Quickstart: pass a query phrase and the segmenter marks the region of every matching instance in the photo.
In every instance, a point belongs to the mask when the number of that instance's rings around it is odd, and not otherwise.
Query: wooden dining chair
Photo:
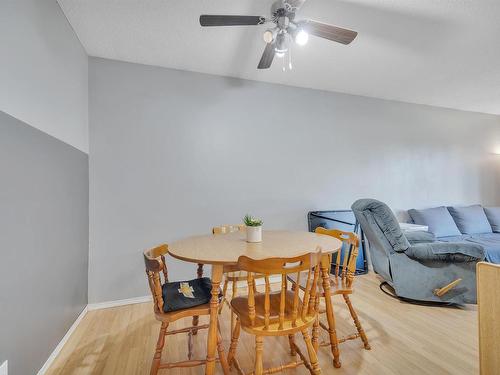
[[[318,318],[313,327],[313,346],[317,351],[319,346],[330,346],[334,357],[334,363],[335,367],[340,367],[338,344],[342,343],[346,341],[361,338],[365,349],[371,350],[368,339],[350,299],[349,295],[353,293],[353,285],[356,267],[356,263],[359,247],[359,239],[355,233],[332,229],[327,229],[319,227],[314,231],[317,233],[331,236],[341,240],[343,244],[341,248],[335,255],[335,267],[330,275],[330,295],[342,295],[344,301],[354,322],[357,332],[341,338],[337,338],[336,334],[332,335],[327,326],[319,320],[320,315],[326,313],[326,310],[319,310]],[[329,335],[329,341],[325,342],[319,343],[319,327],[323,328]],[[323,287],[320,282],[319,289],[319,297],[325,298]],[[296,282],[297,278],[289,275],[289,279],[293,284],[292,288],[296,288]],[[305,290],[306,284],[306,280],[300,280],[299,286],[301,290]],[[330,265],[332,262],[332,255],[330,255]]]
[[[238,261],[238,267],[247,272],[248,296],[238,296],[231,300],[231,308],[237,318],[233,332],[227,361],[229,365],[234,365],[241,375],[243,372],[236,358],[237,345],[241,329],[250,334],[255,335],[255,364],[254,371],[249,373],[255,375],[270,374],[304,365],[311,373],[316,375],[321,373],[316,354],[308,330],[316,320],[319,301],[317,290],[320,269],[321,251],[293,258],[272,258],[255,260],[242,255]],[[264,336],[287,336],[293,357],[298,354],[300,358],[278,367],[263,369],[263,340]],[[288,289],[287,276],[293,273],[299,277],[303,274],[303,278],[306,282],[303,299],[300,298],[298,288],[293,292]],[[265,286],[265,293],[254,293],[254,274],[264,274]],[[307,348],[309,361],[295,343],[295,336],[296,332],[301,332]],[[281,286],[279,291],[271,293],[270,275],[281,274]]]
[[[500,265],[484,262],[479,262],[476,267],[477,281],[477,295],[478,311],[479,333],[479,355],[480,375],[498,374],[500,367],[500,355],[498,345],[500,341],[500,296],[498,292],[500,285]]]
[[[222,300],[220,304],[219,311],[221,315],[224,305],[231,306],[227,298],[227,294],[228,284],[231,283],[232,289],[232,294],[231,299],[235,298],[238,292],[238,282],[246,282],[247,278],[247,272],[240,270],[236,269],[234,270],[230,270],[226,269],[224,273],[224,280],[222,294]],[[241,224],[236,224],[234,225],[226,225],[215,227],[213,227],[212,232],[214,235],[218,235],[245,231],[246,229],[245,225]],[[234,321],[235,319],[234,314],[231,310],[231,333],[234,328]],[[258,279],[265,277],[262,275],[254,275],[254,279]]]
[[[179,367],[192,367],[206,364],[207,359],[192,359],[193,351],[193,336],[199,330],[209,328],[209,324],[198,325],[198,317],[205,315],[210,316],[211,285],[209,279],[203,280],[198,273],[198,280],[183,281],[179,283],[169,282],[167,267],[165,259],[168,253],[168,245],[164,244],[143,252],[147,276],[153,299],[155,318],[161,322],[161,326],[154,356],[151,367],[150,374],[157,374],[159,369],[169,369]],[[173,334],[188,333],[188,360],[177,362],[161,362],[162,353],[165,342],[165,337]],[[194,298],[207,302],[196,306],[175,310],[171,307],[180,304],[166,298],[172,290],[176,291],[184,296],[191,302]],[[217,347],[219,358],[224,374],[228,374],[229,370],[223,348],[220,334],[218,332],[217,341]],[[193,326],[167,331],[169,324],[186,317],[193,317]],[[205,286],[204,290],[199,287]]]

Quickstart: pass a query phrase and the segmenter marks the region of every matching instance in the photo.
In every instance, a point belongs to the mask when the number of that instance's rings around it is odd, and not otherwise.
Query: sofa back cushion
[[[408,213],[413,221],[414,223],[428,226],[428,231],[432,233],[437,237],[458,236],[461,234],[450,213],[444,206],[419,210],[415,209],[408,210]]]
[[[484,211],[489,223],[490,224],[493,231],[494,232],[500,232],[500,207],[486,207],[485,206]]]
[[[470,234],[491,233],[492,229],[490,224],[484,211],[482,205],[470,205],[472,206],[460,207],[447,207],[456,224],[462,234]]]

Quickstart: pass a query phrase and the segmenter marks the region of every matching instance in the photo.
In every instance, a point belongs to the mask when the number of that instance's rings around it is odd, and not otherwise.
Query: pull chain
[[[285,72],[286,72],[287,68],[287,66],[290,71],[293,69],[291,54],[291,48],[289,48],[286,53],[288,55],[282,57],[282,71]],[[288,56],[288,67],[285,61]]]

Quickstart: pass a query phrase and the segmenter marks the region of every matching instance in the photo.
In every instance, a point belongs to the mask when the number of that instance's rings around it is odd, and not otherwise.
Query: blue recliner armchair
[[[417,243],[411,244],[400,228],[397,220],[390,208],[382,202],[372,199],[359,199],[352,206],[353,212],[368,240],[372,264],[375,272],[381,276],[386,282],[392,286],[399,297],[416,300],[455,303],[459,304],[470,303],[476,303],[476,278],[475,271],[477,262],[485,259],[484,249],[480,245],[463,243],[448,243],[438,242],[431,239]],[[448,290],[446,286],[454,286]]]

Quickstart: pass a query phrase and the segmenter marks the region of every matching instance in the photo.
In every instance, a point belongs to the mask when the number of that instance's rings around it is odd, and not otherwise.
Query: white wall
[[[89,206],[88,155],[0,111],[0,278],[0,363],[9,360],[9,375],[36,374],[87,304],[88,300],[88,264]]]
[[[88,153],[88,58],[85,52],[59,6],[55,0],[1,0],[0,8],[0,110],[9,114],[83,151]]]
[[[147,295],[147,285],[143,270],[141,249],[189,235],[209,232],[212,226],[227,223],[237,223],[246,212],[263,218],[266,228],[306,229],[306,215],[309,210],[349,208],[356,198],[373,197],[385,201],[395,209],[447,204],[500,203],[497,191],[500,157],[490,153],[500,142],[500,117],[262,83],[91,58],[90,63],[90,234],[89,301],[96,302]],[[195,269],[193,265],[174,263],[172,277],[193,277]]]

